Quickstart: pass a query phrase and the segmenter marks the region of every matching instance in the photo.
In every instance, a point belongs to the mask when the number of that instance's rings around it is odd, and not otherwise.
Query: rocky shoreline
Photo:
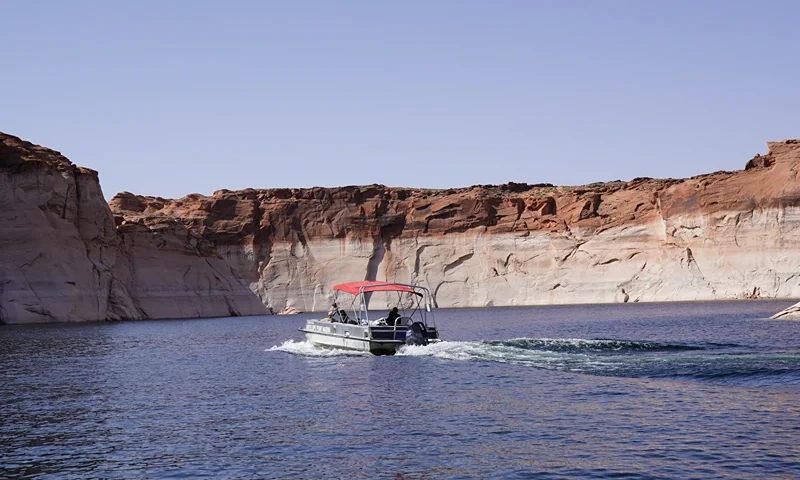
[[[372,279],[422,284],[432,290],[438,307],[453,307],[800,297],[800,191],[797,174],[800,163],[800,141],[770,142],[768,154],[754,156],[740,172],[718,172],[682,180],[644,178],[571,187],[517,183],[437,190],[386,187],[377,185],[332,188],[219,190],[210,196],[194,194],[178,199],[139,196],[123,191],[106,204],[96,172],[74,165],[58,152],[0,133],[0,323],[23,323],[155,318],[185,318],[327,310],[331,300],[330,285],[344,281]]]

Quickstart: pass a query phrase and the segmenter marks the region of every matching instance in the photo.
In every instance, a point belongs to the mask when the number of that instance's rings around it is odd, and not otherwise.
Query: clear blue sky
[[[219,188],[328,186],[381,183],[393,186],[448,187],[507,182],[578,184],[641,176],[682,177],[723,169],[740,169],[753,154],[766,151],[765,141],[800,137],[800,2],[670,1],[278,1],[42,1],[4,0],[0,6],[0,86],[4,97],[0,111],[0,130],[61,151],[77,164],[97,169],[107,198],[121,190],[173,198],[194,192],[209,194]]]

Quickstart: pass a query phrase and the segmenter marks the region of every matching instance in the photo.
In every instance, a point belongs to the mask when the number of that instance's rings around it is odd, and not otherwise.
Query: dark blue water
[[[446,343],[411,349],[391,358],[317,349],[303,342],[297,329],[309,316],[236,318],[0,328],[0,478],[355,478],[800,478],[800,322],[764,319],[792,302],[743,302],[438,310],[436,319]]]

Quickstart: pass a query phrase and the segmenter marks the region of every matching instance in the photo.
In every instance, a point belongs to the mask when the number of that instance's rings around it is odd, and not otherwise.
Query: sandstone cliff
[[[800,188],[797,173],[800,162],[800,141],[770,142],[768,153],[748,161],[745,170],[704,175],[684,180],[638,179],[573,187],[518,184],[434,190],[372,186],[329,188],[220,191],[211,196],[193,194],[177,200],[137,196],[123,191],[106,204],[95,171],[77,167],[57,152],[0,133],[0,323],[199,317],[259,314],[269,311],[326,310],[331,300],[330,286],[341,281],[372,279],[419,283],[430,288],[439,307],[722,299],[752,297],[800,297]]]
[[[210,242],[227,263],[272,310],[295,309],[306,311],[326,309],[331,299],[330,286],[341,281],[372,279],[419,283],[430,288],[439,307],[724,299],[750,297],[800,297],[800,188],[797,173],[800,157],[800,141],[769,142],[769,153],[751,159],[743,171],[714,173],[683,180],[638,179],[574,187],[518,184],[439,190],[392,188],[376,185],[358,187],[217,191],[211,197],[195,194],[175,200],[121,193],[110,202],[115,215],[149,228],[176,221]]]
[[[166,221],[151,227],[127,223],[120,218],[118,227],[100,188],[97,172],[76,166],[58,152],[23,141],[16,137],[0,133],[0,323],[28,323],[155,318],[173,318],[259,314],[267,312],[265,308],[216,252],[212,244],[202,239],[178,222]]]

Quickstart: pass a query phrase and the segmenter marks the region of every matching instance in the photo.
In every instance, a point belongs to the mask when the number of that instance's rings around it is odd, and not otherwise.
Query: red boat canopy
[[[342,291],[353,295],[357,295],[361,292],[391,291],[406,292],[421,296],[423,295],[416,291],[411,287],[407,285],[386,282],[374,281],[362,281],[358,282],[353,282],[334,285],[333,289],[337,291]]]

